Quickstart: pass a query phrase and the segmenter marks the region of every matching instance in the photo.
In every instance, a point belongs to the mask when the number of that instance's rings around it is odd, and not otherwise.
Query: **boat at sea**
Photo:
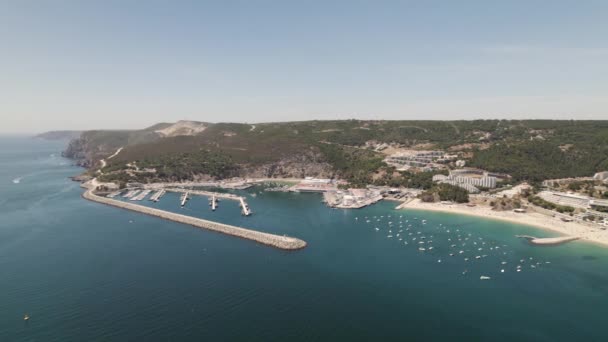
[[[488,280],[492,278],[488,276],[480,276],[480,280]]]

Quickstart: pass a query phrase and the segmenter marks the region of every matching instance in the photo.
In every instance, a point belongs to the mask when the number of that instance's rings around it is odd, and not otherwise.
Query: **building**
[[[432,176],[432,181],[434,182],[438,182],[445,181],[448,177],[448,176],[440,174]]]
[[[434,182],[450,184],[458,186],[472,193],[479,193],[481,188],[485,188],[492,189],[497,187],[497,180],[500,178],[508,178],[508,175],[491,173],[479,169],[469,168],[461,169],[452,170],[449,176],[441,175],[434,175],[433,180]]]
[[[479,177],[454,176],[450,175],[447,179],[449,180],[453,180],[458,183],[470,184],[477,187],[490,188],[495,188],[498,180],[494,177],[485,176]]]
[[[604,182],[604,183],[608,183],[608,171],[602,171],[604,172],[599,172],[594,175],[593,178],[594,180],[598,180]]]
[[[479,193],[480,191],[478,188],[473,185],[466,183],[461,183],[454,180],[448,180],[450,179],[439,182],[441,183],[448,184],[452,185],[457,186],[466,190],[467,192],[472,193]]]
[[[296,185],[290,188],[291,191],[298,192],[320,192],[333,191],[337,190],[337,185],[330,179],[319,179],[310,177],[306,177],[306,178]]]
[[[429,170],[440,167],[438,163],[446,160],[446,158],[452,158],[452,155],[446,155],[444,151],[409,151],[400,153],[390,156],[385,159],[385,162],[401,169],[408,169],[414,167]]]

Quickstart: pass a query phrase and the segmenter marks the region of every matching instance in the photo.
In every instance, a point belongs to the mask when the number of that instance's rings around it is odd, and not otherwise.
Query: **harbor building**
[[[320,179],[309,177],[307,177],[299,183],[290,188],[290,191],[297,192],[322,192],[333,191],[337,190],[337,183],[330,179]]]

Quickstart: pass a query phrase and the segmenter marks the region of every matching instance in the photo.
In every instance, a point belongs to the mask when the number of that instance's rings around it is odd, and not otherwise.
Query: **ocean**
[[[308,247],[299,251],[283,251],[244,240],[83,200],[79,185],[67,178],[83,171],[59,155],[66,142],[52,142],[23,137],[0,137],[0,323],[0,341],[418,341],[606,341],[608,333],[603,327],[608,316],[608,249],[579,241],[556,247],[534,247],[514,235],[554,236],[549,232],[516,224],[450,214],[395,209],[395,202],[384,202],[359,210],[331,210],[321,203],[321,195],[266,192],[260,187],[235,192],[246,196],[254,215],[243,218],[236,203],[223,199],[215,212],[210,211],[206,198],[194,197],[182,210],[177,194],[168,194],[157,204],[145,200],[141,204],[270,232],[294,236],[307,241]]]

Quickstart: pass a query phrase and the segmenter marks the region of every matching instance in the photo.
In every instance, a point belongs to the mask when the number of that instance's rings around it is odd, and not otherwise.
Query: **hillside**
[[[608,168],[608,121],[494,120],[460,121],[377,121],[344,120],[340,121],[314,121],[250,124],[228,123],[207,123],[186,121],[159,124],[142,130],[126,131],[88,131],[70,143],[64,155],[80,160],[82,165],[89,167],[97,166],[99,160],[113,154],[120,146],[125,148],[109,162],[104,172],[106,178],[117,177],[121,179],[135,178],[144,181],[167,179],[191,179],[199,177],[221,178],[235,176],[274,177],[339,176],[360,184],[389,181],[399,184],[399,176],[382,162],[386,151],[402,148],[417,149],[440,149],[456,153],[470,165],[493,171],[511,174],[515,180],[538,181],[549,178],[588,175]],[[158,172],[140,172],[138,168],[147,168]],[[387,150],[375,148],[382,143]]]

